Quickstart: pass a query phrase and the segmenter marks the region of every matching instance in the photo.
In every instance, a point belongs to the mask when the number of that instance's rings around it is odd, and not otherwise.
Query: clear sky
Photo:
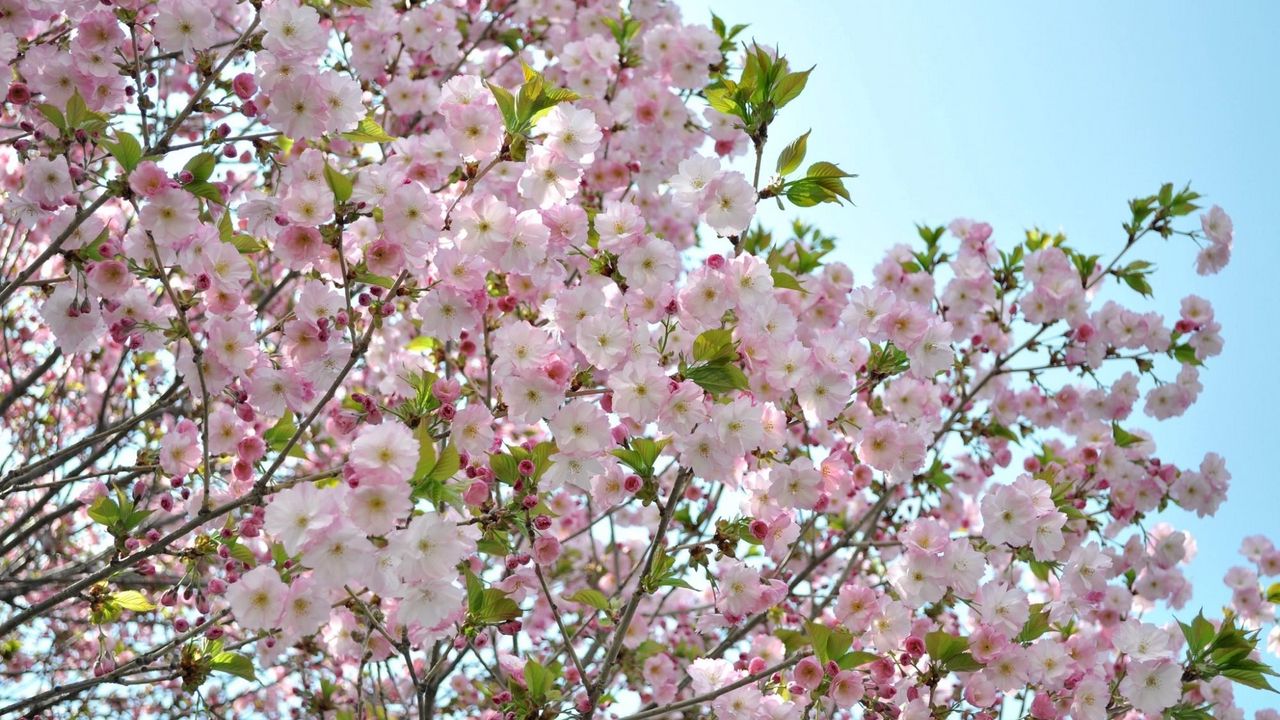
[[[817,64],[804,93],[771,129],[766,171],[782,145],[812,127],[807,161],[829,160],[860,176],[848,184],[857,206],[806,210],[801,216],[841,239],[837,254],[864,282],[888,245],[915,239],[914,223],[943,224],[962,216],[991,222],[1002,245],[1016,243],[1026,227],[1060,230],[1081,250],[1111,254],[1122,247],[1127,198],[1155,192],[1163,181],[1189,182],[1234,218],[1236,243],[1232,263],[1221,275],[1203,278],[1194,273],[1195,247],[1188,241],[1147,239],[1131,253],[1158,264],[1150,307],[1176,319],[1179,298],[1192,292],[1213,300],[1227,348],[1200,375],[1204,388],[1200,401],[1183,417],[1158,423],[1142,416],[1142,426],[1154,429],[1162,456],[1182,465],[1196,465],[1209,449],[1224,454],[1233,477],[1229,500],[1216,516],[1202,521],[1179,511],[1168,518],[1195,534],[1200,550],[1189,571],[1198,591],[1183,615],[1202,605],[1213,611],[1229,598],[1221,579],[1228,566],[1242,563],[1238,550],[1242,537],[1262,531],[1280,543],[1280,497],[1275,470],[1280,382],[1277,378],[1280,248],[1273,228],[1280,214],[1280,48],[1273,36],[1280,23],[1280,3],[1104,2],[1067,3],[782,1],[778,0],[681,0],[687,19],[705,21],[711,8],[729,23],[750,23],[742,38],[778,45],[796,68]],[[1280,696],[1238,688],[1237,697],[1246,708],[1279,707]],[[776,227],[797,212],[779,213],[773,205],[763,216]]]

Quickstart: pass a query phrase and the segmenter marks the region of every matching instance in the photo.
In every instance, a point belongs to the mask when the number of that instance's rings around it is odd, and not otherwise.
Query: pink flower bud
[[[489,499],[489,495],[490,489],[488,483],[482,480],[474,480],[463,494],[463,499],[466,504],[473,506],[477,506],[481,505]]]
[[[256,436],[247,436],[238,441],[236,448],[238,457],[246,462],[253,463],[265,456],[266,450],[265,442],[260,438]]]
[[[248,100],[256,93],[257,89],[256,80],[253,74],[249,73],[240,73],[233,79],[232,84],[233,90],[237,96],[242,100]]]
[[[922,656],[926,653],[926,648],[922,639],[917,636],[909,636],[905,642],[905,650],[911,655],[918,657]]]
[[[816,512],[825,512],[829,509],[831,500],[830,495],[824,492],[820,494],[813,508]]]
[[[559,556],[561,549],[559,541],[553,537],[544,535],[537,538],[534,543],[533,556],[534,560],[540,565],[548,565],[555,561]]]
[[[544,369],[544,374],[550,379],[560,384],[564,384],[568,382],[572,373],[572,368],[564,360],[557,357],[548,362]]]
[[[440,379],[432,384],[431,393],[434,397],[442,403],[452,403],[461,395],[460,381],[448,379]]]
[[[31,100],[31,94],[30,90],[26,84],[21,82],[14,82],[9,87],[7,95],[8,102],[15,105],[25,105]]]

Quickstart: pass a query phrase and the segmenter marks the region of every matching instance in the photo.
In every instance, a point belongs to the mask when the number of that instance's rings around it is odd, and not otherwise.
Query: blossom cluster
[[[0,687],[0,711],[61,718],[82,704],[98,717],[246,713],[256,717],[716,717],[727,720],[990,718],[1242,717],[1234,687],[1269,688],[1264,651],[1277,654],[1280,552],[1260,534],[1241,548],[1250,565],[1226,573],[1233,599],[1221,618],[1190,614],[1192,538],[1160,517],[1171,506],[1210,516],[1227,498],[1231,474],[1216,453],[1187,468],[1163,459],[1139,418],[1179,417],[1199,398],[1201,371],[1224,347],[1210,301],[1187,294],[1172,321],[1149,307],[1154,266],[1135,257],[1151,236],[1196,246],[1200,274],[1224,270],[1234,241],[1230,217],[1173,184],[1131,201],[1115,246],[1090,248],[1038,230],[999,238],[989,224],[962,218],[890,248],[866,279],[838,260],[837,241],[802,221],[773,233],[757,222],[761,202],[796,210],[849,200],[848,174],[829,160],[805,164],[808,134],[780,148],[768,128],[803,93],[809,74],[715,16],[704,26],[667,2],[296,0],[0,0],[0,55],[14,70],[0,80],[0,210],[6,385],[0,439],[13,450],[0,462],[0,662],[15,691]]]

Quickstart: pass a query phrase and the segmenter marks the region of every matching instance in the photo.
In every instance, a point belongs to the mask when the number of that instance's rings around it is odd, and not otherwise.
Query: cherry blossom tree
[[[802,95],[810,73],[714,15],[708,25],[662,0],[0,0],[0,228],[0,716],[52,718],[710,718],[752,720],[831,718],[1240,718],[1234,687],[1271,688],[1261,651],[1277,652],[1280,550],[1260,534],[1246,540],[1227,608],[1188,608],[1194,540],[1160,516],[1171,504],[1207,516],[1225,501],[1231,476],[1218,454],[1185,468],[1162,459],[1143,421],[1181,415],[1199,396],[1201,371],[1224,346],[1210,301],[1188,293],[1176,319],[1124,305],[1158,288],[1143,245],[1176,242],[1203,275],[1224,269],[1234,240],[1230,217],[1190,188],[1168,184],[1117,207],[1117,236],[1086,246],[1038,229],[1016,232],[965,219],[907,231],[865,279],[832,258],[839,242],[803,219],[806,207],[849,201],[856,186],[837,158],[810,159],[806,140],[769,136],[779,113],[821,111],[821,99]],[[755,220],[760,202],[795,212],[791,227],[769,230]]]

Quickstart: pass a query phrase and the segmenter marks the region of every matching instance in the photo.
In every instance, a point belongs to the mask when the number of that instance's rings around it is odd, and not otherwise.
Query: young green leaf
[[[379,124],[370,115],[360,120],[355,130],[341,133],[342,137],[350,141],[358,143],[380,143],[393,142],[395,138],[387,134]]]
[[[348,201],[353,193],[353,181],[348,177],[337,170],[327,163],[325,163],[324,171],[324,176],[326,183],[333,193],[336,204]]]
[[[248,656],[228,651],[221,651],[212,656],[209,668],[214,672],[218,672],[230,674],[252,682],[257,680],[252,660]]]
[[[781,152],[777,160],[776,170],[779,175],[785,176],[797,169],[803,161],[807,150],[807,140],[811,132],[807,131],[787,145]]]

